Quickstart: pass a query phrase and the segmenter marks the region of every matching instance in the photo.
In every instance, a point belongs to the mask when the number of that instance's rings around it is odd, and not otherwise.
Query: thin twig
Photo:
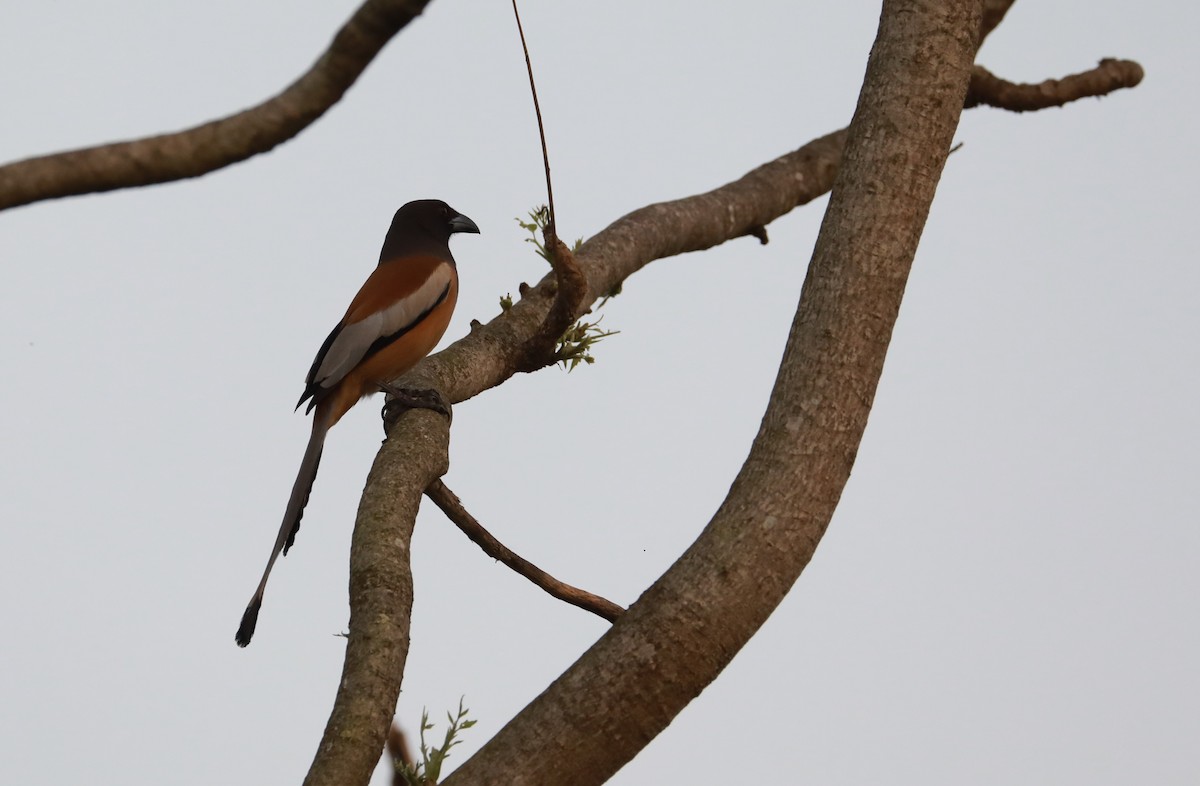
[[[604,598],[560,581],[510,550],[494,537],[466,510],[461,501],[441,480],[435,480],[425,491],[425,495],[431,500],[474,542],[482,548],[484,552],[529,580],[552,596],[613,622],[624,613],[624,608]]]
[[[531,372],[558,362],[554,351],[559,339],[579,316],[582,304],[587,295],[587,281],[572,252],[559,238],[557,231],[557,219],[554,205],[548,149],[530,56],[515,0],[511,0],[524,55],[539,130],[547,189],[547,203],[548,219],[543,230],[545,252],[555,274],[557,285],[554,302],[541,326],[526,344],[523,360],[518,364],[521,371]]]
[[[531,61],[518,10],[516,0],[512,0],[512,5],[524,54],[539,131],[542,151],[547,189],[549,218],[548,226],[552,232],[555,225],[555,213],[547,145],[542,116],[535,83]]]

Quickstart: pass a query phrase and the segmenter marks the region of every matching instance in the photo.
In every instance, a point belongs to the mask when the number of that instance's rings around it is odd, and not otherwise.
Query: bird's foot
[[[391,427],[399,416],[406,410],[417,408],[428,409],[443,415],[448,419],[452,420],[452,410],[450,404],[437,389],[422,389],[400,388],[381,382],[378,387],[389,397],[382,409],[382,417],[387,427]]]

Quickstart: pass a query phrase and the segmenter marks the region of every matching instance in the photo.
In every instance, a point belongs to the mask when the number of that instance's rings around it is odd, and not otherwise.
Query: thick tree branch
[[[780,602],[810,558],[829,521],[851,469],[867,419],[910,268],[966,94],[983,0],[885,0],[880,27],[847,143],[845,162],[832,194],[767,412],[748,458],[719,511],[694,545],[589,651],[444,783],[449,784],[598,784],[604,781],[659,733],[688,702],[710,683]]]
[[[32,158],[0,166],[0,210],[43,200],[141,186],[196,177],[267,151],[298,134],[338,101],[387,42],[421,12],[430,0],[366,0],[335,36],[334,41],[310,69],[276,97],[233,115],[179,132]]]
[[[967,107],[985,105],[1017,112],[1031,111],[1060,106],[1083,98],[1101,96],[1138,85],[1144,77],[1144,71],[1138,63],[1129,60],[1103,59],[1095,69],[1065,77],[1061,80],[1049,79],[1037,84],[1017,84],[999,78],[981,66],[975,65],[966,102]]]
[[[408,650],[412,597],[412,579],[409,546],[422,491],[448,470],[448,419],[424,408],[405,411],[396,420],[371,469],[357,515],[350,557],[350,599],[351,613],[344,667],[334,707],[312,766],[304,783],[308,786],[344,786],[357,783],[366,784],[379,759],[395,709]]]
[[[604,598],[560,581],[510,550],[489,532],[467,511],[458,497],[439,478],[424,492],[467,537],[478,545],[489,556],[501,562],[554,597],[597,615],[613,623],[625,611],[620,606]]]

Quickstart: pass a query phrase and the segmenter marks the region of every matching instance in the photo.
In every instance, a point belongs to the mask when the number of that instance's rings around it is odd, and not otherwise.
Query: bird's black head
[[[479,233],[479,227],[470,219],[439,199],[417,199],[396,211],[379,255],[379,262],[415,254],[430,254],[454,262],[450,254],[450,235],[460,232]]]
[[[449,253],[448,242],[450,235],[457,233],[480,233],[479,229],[473,220],[455,210],[441,200],[416,200],[403,205],[395,214],[380,256],[380,262],[410,254],[431,253],[452,260]]]
[[[401,224],[414,227],[421,227],[426,231],[448,239],[450,234],[459,232],[480,233],[479,229],[473,220],[455,210],[441,200],[416,200],[406,204],[397,211],[393,220],[393,227]]]

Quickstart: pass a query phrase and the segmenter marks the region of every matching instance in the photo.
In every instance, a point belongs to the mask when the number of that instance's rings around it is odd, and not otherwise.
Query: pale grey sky
[[[982,108],[966,112],[917,259],[866,438],[841,506],[811,566],[777,613],[713,686],[613,782],[617,784],[796,782],[824,784],[1187,784],[1200,777],[1197,479],[1200,393],[1191,72],[1199,13],[1191,4],[1022,1],[985,46],[979,61],[1006,78],[1035,81],[1087,69],[1105,55],[1140,60],[1148,76],[1138,89],[1024,117]],[[392,211],[410,198],[441,197],[479,222],[483,235],[454,238],[463,284],[449,340],[498,312],[498,298],[544,272],[512,218],[543,201],[542,164],[509,4],[438,1],[386,49],[339,106],[297,139],[262,157],[190,182],[40,204],[0,213],[0,402],[0,616],[7,630],[0,660],[0,769],[12,784],[297,783],[312,759],[341,670],[349,535],[358,496],[381,434],[376,403],[360,406],[332,434],[296,549],[276,568],[253,646],[238,650],[232,635],[267,554],[307,435],[308,421],[291,411],[313,354],[373,265]],[[523,376],[456,408],[449,484],[497,537],[563,579],[628,604],[688,545],[718,505],[758,428],[825,200],[775,222],[767,248],[750,239],[651,265],[605,308],[605,326],[622,332],[599,346],[594,367]],[[878,3],[761,3],[739,9],[680,2],[524,2],[523,9],[547,121],[562,233],[585,237],[638,205],[706,190],[849,121],[877,20]],[[278,4],[226,0],[203,4],[62,2],[6,5],[0,16],[0,157],[4,160],[189,126],[262,100],[306,68],[355,6],[347,0],[280,17]],[[450,762],[461,762],[604,631],[604,623],[552,600],[485,557],[432,508],[417,523],[412,647],[399,713],[411,731],[424,705],[438,718],[464,697],[478,721]]]

